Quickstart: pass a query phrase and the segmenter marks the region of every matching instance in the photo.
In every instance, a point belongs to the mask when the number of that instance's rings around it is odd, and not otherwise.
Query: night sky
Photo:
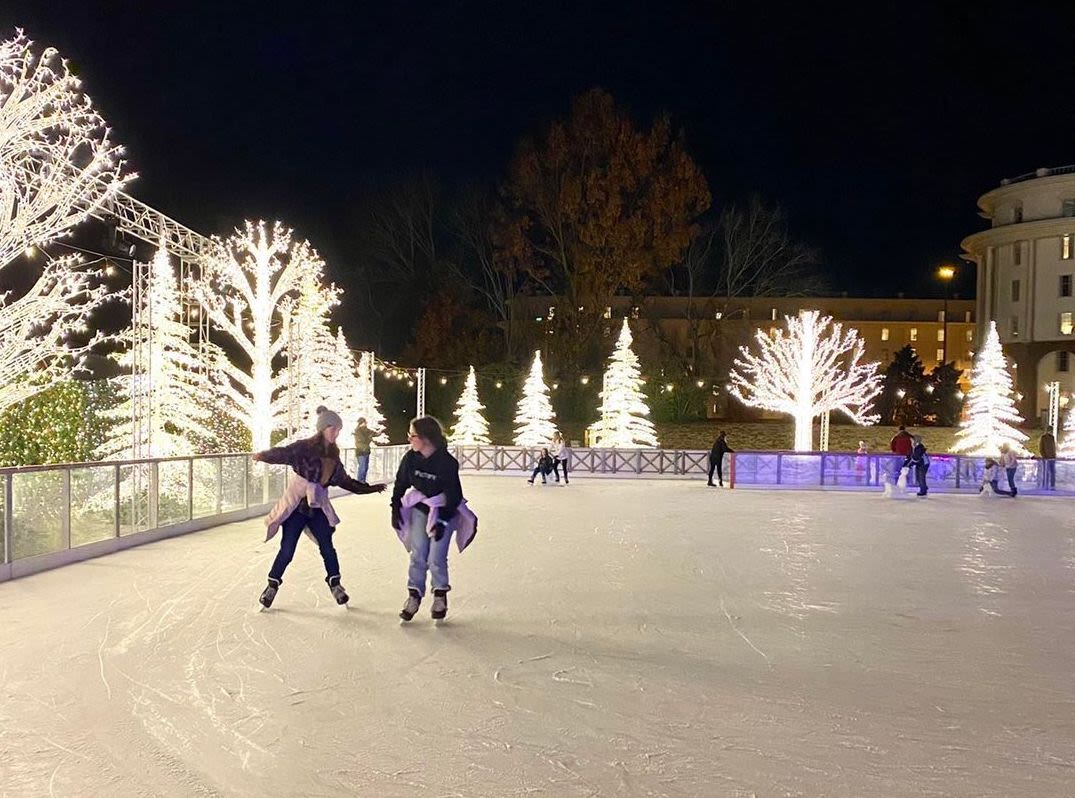
[[[351,220],[367,186],[424,170],[448,183],[500,179],[519,136],[567,113],[572,96],[596,85],[608,88],[641,122],[666,109],[686,132],[689,150],[704,169],[717,204],[757,194],[786,206],[795,235],[820,248],[834,293],[937,295],[933,267],[958,255],[961,238],[986,224],[976,216],[975,198],[1007,176],[1075,161],[1072,38],[1075,14],[1060,15],[1032,3],[961,3],[942,13],[931,3],[862,3],[870,10],[823,14],[815,4],[729,3],[353,3],[280,3],[52,2],[0,8],[4,28],[20,25],[38,42],[53,44],[77,64],[87,89],[112,125],[140,176],[130,193],[204,232],[226,233],[245,216],[282,218],[312,240],[329,261],[331,276],[347,285]],[[957,290],[973,291],[973,272],[968,267]]]

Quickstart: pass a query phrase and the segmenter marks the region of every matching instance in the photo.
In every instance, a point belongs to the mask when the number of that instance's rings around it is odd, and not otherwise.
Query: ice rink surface
[[[260,613],[256,602],[274,552],[257,520],[185,536],[0,585],[0,796],[553,796],[1069,796],[1075,794],[1075,508],[1071,500],[945,496],[895,502],[869,493],[720,491],[701,482],[576,479],[569,488],[528,487],[522,478],[464,477],[464,488],[482,523],[477,541],[463,556],[453,551],[449,622],[434,627],[426,605],[408,627],[396,619],[405,596],[406,553],[388,528],[386,497],[349,497],[336,504],[344,522],[335,535],[351,609],[333,605],[313,542],[304,538],[272,611]]]

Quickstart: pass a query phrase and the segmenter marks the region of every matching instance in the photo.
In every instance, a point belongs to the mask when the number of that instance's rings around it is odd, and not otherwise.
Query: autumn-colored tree
[[[414,340],[404,351],[402,361],[417,366],[451,369],[465,369],[471,361],[483,363],[489,361],[495,344],[496,330],[490,315],[473,307],[474,303],[466,300],[455,291],[442,290],[431,296],[415,326]]]
[[[575,99],[569,119],[555,121],[542,135],[522,141],[511,164],[505,193],[512,211],[501,237],[506,255],[516,264],[523,264],[534,284],[556,297],[555,339],[550,346],[562,362],[583,366],[587,356],[600,356],[600,326],[607,299],[621,291],[638,292],[652,275],[679,261],[694,235],[696,219],[709,207],[711,198],[705,178],[688,154],[668,115],[660,115],[647,130],[639,129],[606,90],[594,89]]]

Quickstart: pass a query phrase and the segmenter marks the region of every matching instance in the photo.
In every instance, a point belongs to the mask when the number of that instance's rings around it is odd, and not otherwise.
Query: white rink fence
[[[287,480],[287,466],[255,463],[247,452],[174,458],[74,464],[0,469],[0,518],[2,522],[0,581],[95,557],[125,548],[262,515],[275,503]],[[724,480],[732,488],[879,490],[886,474],[893,480],[904,458],[892,455],[816,452],[737,451],[724,459]],[[708,450],[624,449],[577,448],[572,450],[568,466],[572,476],[699,479],[709,472]],[[451,446],[463,472],[529,476],[541,449],[507,446]],[[928,480],[931,491],[976,493],[981,482],[984,457],[932,454]],[[1042,464],[1038,459],[1021,460],[1015,483],[1022,494],[1075,495],[1075,460],[1056,460],[1056,491],[1042,491]],[[406,444],[373,448],[367,481],[391,483]],[[342,452],[347,472],[355,474],[356,460],[353,449]]]

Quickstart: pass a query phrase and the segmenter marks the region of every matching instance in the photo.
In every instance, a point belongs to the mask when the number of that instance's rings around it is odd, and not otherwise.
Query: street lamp
[[[956,273],[955,266],[945,265],[939,268],[937,272],[937,276],[944,284],[945,288],[942,325],[942,356],[943,360],[942,365],[947,362],[947,346],[948,342],[947,329],[947,308],[950,284]]]

